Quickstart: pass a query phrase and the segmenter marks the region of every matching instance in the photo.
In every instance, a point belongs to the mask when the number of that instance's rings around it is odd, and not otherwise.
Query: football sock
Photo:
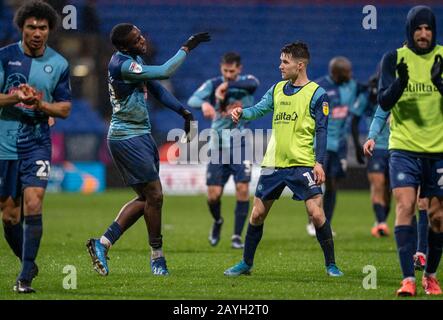
[[[249,201],[237,201],[235,211],[234,235],[238,235],[240,236],[244,227],[248,214],[249,208]]]
[[[415,252],[414,239],[416,236],[414,230],[416,230],[415,226],[407,225],[401,225],[395,227],[395,237],[397,245],[397,249],[400,261],[401,268],[403,273],[403,278],[415,277],[413,256]]]
[[[211,214],[215,221],[220,221],[221,215],[221,201],[211,202],[208,201],[208,206]]]
[[[24,234],[23,245],[22,268],[18,278],[20,280],[32,281],[32,278],[30,274],[34,266],[35,259],[36,259],[42,235],[42,216],[40,213],[39,215],[27,216],[24,217]]]
[[[332,191],[326,190],[324,194],[324,210],[326,218],[329,222],[330,224],[332,219],[332,218],[336,202],[336,191]]]
[[[23,228],[22,223],[12,224],[3,222],[4,236],[7,242],[14,253],[20,260],[22,259],[23,237]]]
[[[425,210],[419,210],[418,229],[417,228],[418,235],[418,239],[417,252],[421,252],[426,254],[427,250],[428,242],[428,218],[427,211]]]
[[[374,202],[373,207],[373,209],[375,213],[377,223],[382,223],[386,222],[386,207],[380,204],[375,204]]]
[[[427,260],[425,270],[426,274],[435,274],[437,270],[442,255],[443,237],[443,233],[438,233],[434,232],[430,227],[428,230],[428,245]]]
[[[160,237],[153,237],[149,236],[149,244],[153,251],[154,250],[161,250],[162,246],[162,235],[158,236]]]
[[[256,250],[259,243],[262,237],[263,233],[263,229],[264,225],[263,224],[256,226],[255,226],[250,223],[249,222],[246,234],[244,247],[243,258],[246,264],[250,266],[252,266]]]
[[[334,244],[333,239],[332,232],[330,224],[328,220],[326,220],[324,224],[321,227],[317,228],[316,226],[316,236],[319,243],[323,251],[325,260],[325,265],[327,266],[331,264],[335,264]]]
[[[122,232],[121,228],[118,223],[114,221],[105,232],[100,240],[100,242],[109,248],[111,244],[112,245],[119,239],[122,234]],[[109,242],[108,244],[105,239],[102,238],[106,238]]]

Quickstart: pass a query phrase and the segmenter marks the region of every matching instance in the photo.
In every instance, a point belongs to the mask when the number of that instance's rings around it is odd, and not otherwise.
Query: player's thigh
[[[257,185],[255,193],[255,197],[260,199],[264,202],[270,200],[277,200],[280,196],[286,186],[286,183],[284,177],[284,173],[283,169],[262,168],[261,173]]]
[[[285,169],[285,181],[287,186],[293,193],[293,200],[305,201],[317,195],[321,195],[322,193],[321,187],[315,183],[312,167],[294,167]]]
[[[123,140],[108,140],[108,145],[114,162],[126,185],[132,186],[133,185],[145,184],[154,181],[159,180],[159,157],[156,145],[151,135],[147,134]]]

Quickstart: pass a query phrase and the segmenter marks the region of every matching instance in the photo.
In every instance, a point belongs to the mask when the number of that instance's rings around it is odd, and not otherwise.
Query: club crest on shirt
[[[142,72],[142,66],[139,64],[135,62],[132,62],[130,65],[129,70],[134,73],[138,74]]]
[[[323,102],[322,107],[323,113],[326,117],[327,116],[329,115],[329,106],[328,102]]]
[[[49,74],[50,73],[52,73],[53,69],[54,68],[50,65],[45,65],[44,67],[44,71]]]

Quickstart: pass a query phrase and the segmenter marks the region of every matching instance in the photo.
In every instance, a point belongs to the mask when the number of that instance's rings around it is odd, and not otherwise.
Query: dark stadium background
[[[108,98],[106,78],[108,61],[114,51],[108,39],[109,32],[114,25],[121,22],[132,22],[142,30],[151,44],[151,55],[145,58],[151,64],[161,64],[174,54],[187,37],[196,32],[209,31],[212,36],[212,42],[203,45],[193,52],[175,75],[164,83],[184,104],[196,88],[204,81],[219,74],[219,58],[226,51],[238,51],[243,57],[244,73],[251,73],[258,77],[261,83],[255,95],[257,102],[271,85],[280,80],[279,63],[280,48],[285,44],[298,39],[308,43],[312,57],[308,73],[311,79],[315,79],[327,73],[328,62],[333,56],[340,55],[348,57],[353,63],[354,78],[364,84],[373,73],[384,52],[399,47],[405,38],[405,18],[408,11],[414,4],[429,4],[434,10],[437,17],[443,17],[443,5],[441,1],[273,1],[256,0],[242,1],[165,0],[161,1],[87,0],[54,0],[50,2],[63,17],[62,10],[65,5],[74,5],[77,10],[78,30],[59,30],[51,39],[50,44],[64,55],[71,64],[71,77],[74,100],[73,114],[66,120],[58,120],[53,132],[55,144],[59,146],[54,159],[55,164],[64,161],[100,161],[106,165],[107,186],[121,186],[121,181],[110,160],[105,143],[105,137],[111,113],[111,109]],[[150,113],[154,137],[160,147],[165,141],[168,130],[182,127],[182,118],[155,104]],[[19,39],[19,34],[12,24],[13,12],[23,1],[0,0],[0,45],[5,45]],[[345,188],[366,188],[365,168],[356,164],[352,142],[349,148],[349,170],[347,179],[341,185]],[[377,8],[377,30],[366,30],[362,27],[363,7],[369,3]],[[269,116],[251,123],[250,128],[270,128],[271,124]],[[209,128],[210,123],[202,117],[201,112],[194,110],[194,115],[199,121],[199,129]],[[363,139],[367,130],[362,120],[360,129]],[[443,38],[439,33],[437,42]]]

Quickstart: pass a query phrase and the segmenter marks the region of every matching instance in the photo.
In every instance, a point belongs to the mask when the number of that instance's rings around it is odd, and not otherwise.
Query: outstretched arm
[[[122,76],[124,80],[135,81],[152,80],[156,79],[159,80],[163,79],[167,79],[172,76],[185,60],[186,56],[186,50],[180,49],[174,56],[162,65],[158,66],[143,65],[139,63],[134,60],[128,60],[123,63],[121,68]]]
[[[181,115],[185,109],[181,102],[173,95],[162,86],[158,81],[151,80],[146,82],[149,92],[160,102],[166,107],[172,110]]]
[[[257,104],[251,107],[242,110],[241,119],[248,120],[253,120],[261,117],[274,110],[273,101],[273,97],[274,87],[276,86],[272,86]]]

